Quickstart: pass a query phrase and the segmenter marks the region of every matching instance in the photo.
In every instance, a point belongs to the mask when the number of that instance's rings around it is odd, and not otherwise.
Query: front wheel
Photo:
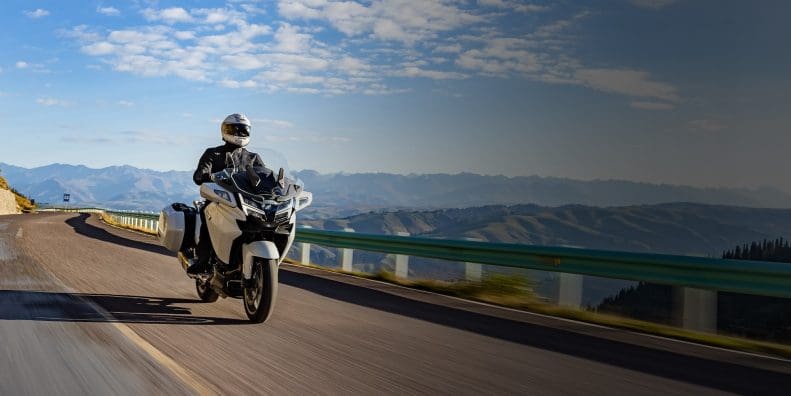
[[[276,260],[266,260],[258,258],[253,260],[251,278],[249,282],[245,282],[243,297],[245,311],[250,321],[254,323],[261,323],[266,321],[272,314],[277,293],[278,279],[278,266]]]
[[[199,279],[196,279],[196,290],[199,297],[201,301],[209,303],[210,302],[214,302],[218,300],[219,294],[215,290],[211,288],[208,282],[204,282]]]

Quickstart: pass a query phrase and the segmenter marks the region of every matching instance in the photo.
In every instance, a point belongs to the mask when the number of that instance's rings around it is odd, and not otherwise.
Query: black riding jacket
[[[194,172],[193,179],[196,184],[199,185],[206,182],[211,182],[211,174],[222,171],[227,168],[226,159],[227,154],[231,153],[240,147],[238,146],[227,143],[225,145],[209,148],[204,152],[199,161],[196,171]],[[255,156],[256,165],[264,166],[263,162],[257,154],[254,154]]]

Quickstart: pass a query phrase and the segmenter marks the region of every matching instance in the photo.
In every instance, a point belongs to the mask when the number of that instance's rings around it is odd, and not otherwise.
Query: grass
[[[156,235],[156,233],[149,230],[143,228],[121,223],[116,221],[109,215],[105,213],[101,213],[100,217],[102,221],[112,226],[131,230],[139,232],[150,235]]]
[[[18,208],[24,212],[28,212],[32,211],[37,207],[31,201],[30,199],[25,196],[9,186],[6,180],[2,177],[0,177],[0,189],[10,190],[14,194],[16,203]]]
[[[525,311],[643,333],[729,349],[777,356],[791,359],[791,346],[775,343],[717,334],[697,332],[675,327],[620,316],[564,307],[548,303],[534,293],[528,280],[521,276],[509,275],[491,275],[478,282],[461,281],[457,282],[449,282],[430,280],[408,280],[397,278],[392,272],[382,271],[376,274],[348,272],[312,265],[306,265],[309,267],[392,283],[407,287],[418,289]],[[293,260],[286,259],[291,264],[304,265]]]

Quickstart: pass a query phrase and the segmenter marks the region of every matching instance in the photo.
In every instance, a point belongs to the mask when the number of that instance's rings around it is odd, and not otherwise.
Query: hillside
[[[705,256],[719,256],[723,250],[747,240],[768,239],[791,235],[791,210],[752,208],[684,203],[599,208],[579,205],[544,207],[535,205],[491,206],[474,208],[421,211],[372,212],[339,219],[303,221],[315,228],[335,230],[350,227],[358,232],[388,234],[404,231],[417,236],[453,238],[477,238],[494,242],[583,247],[597,249]],[[410,258],[410,276],[438,279],[457,279],[463,277],[463,267],[459,264],[438,260]],[[586,277],[583,292],[583,304],[593,306],[623,289],[636,285],[636,282],[590,277]],[[489,267],[488,271],[521,273],[532,281],[540,295],[550,298],[557,292],[557,274],[538,271],[523,271],[509,270],[502,267]],[[358,270],[373,272],[383,269],[393,270],[393,257],[369,252],[355,252],[355,265]],[[311,260],[316,263],[332,266],[338,263],[337,250],[315,247]]]
[[[339,218],[372,211],[390,210],[402,208],[407,210],[453,208],[493,205],[516,205],[529,203],[547,206],[576,204],[592,206],[613,206],[646,205],[670,202],[685,202],[752,207],[791,208],[791,195],[776,189],[703,188],[609,180],[582,181],[562,178],[485,176],[467,173],[452,175],[445,174],[401,175],[380,173],[344,174],[323,174],[306,170],[293,173],[315,195],[314,205],[303,213],[304,218]],[[116,166],[98,169],[77,165],[55,164],[29,169],[0,163],[6,179],[19,190],[39,202],[56,204],[61,202],[63,193],[68,192],[74,204],[94,204],[118,209],[157,210],[173,202],[192,202],[198,195],[189,171],[172,171],[164,172],[125,166]],[[285,164],[285,159],[275,152],[262,154],[268,164]]]
[[[785,298],[749,295],[729,292],[719,292],[717,305],[718,319],[717,327],[719,332],[786,343],[791,341],[791,299]],[[670,286],[645,283],[641,282],[605,299],[596,307],[598,311],[658,322],[673,324],[679,321],[678,312],[674,309],[677,302]],[[779,238],[775,240],[754,241],[723,253],[723,258],[743,260],[758,260],[791,263],[791,248],[788,242]]]
[[[29,199],[10,187],[6,180],[2,177],[0,177],[0,214],[10,214],[17,213],[21,210],[28,211],[34,209],[35,206]]]
[[[535,205],[491,206],[474,208],[421,211],[372,212],[339,219],[305,221],[316,228],[331,229],[353,228],[359,232],[390,234],[400,231],[406,231],[413,235],[432,237],[463,238],[468,237],[497,242],[582,247],[600,249],[697,255],[719,255],[722,251],[743,241],[791,235],[791,209],[764,209],[683,203],[600,208],[580,205],[570,205],[558,207],[546,207]]]

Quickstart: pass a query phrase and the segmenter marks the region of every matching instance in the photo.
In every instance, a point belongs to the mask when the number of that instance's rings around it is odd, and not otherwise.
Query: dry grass
[[[153,231],[139,227],[123,224],[114,220],[111,216],[105,213],[101,213],[100,217],[102,221],[112,226],[131,230],[150,235],[157,235],[155,231]]]
[[[0,177],[0,189],[4,189],[9,190],[14,194],[16,203],[20,210],[24,212],[28,212],[33,211],[36,207],[28,198],[14,189],[9,186],[6,180],[2,177]]]

